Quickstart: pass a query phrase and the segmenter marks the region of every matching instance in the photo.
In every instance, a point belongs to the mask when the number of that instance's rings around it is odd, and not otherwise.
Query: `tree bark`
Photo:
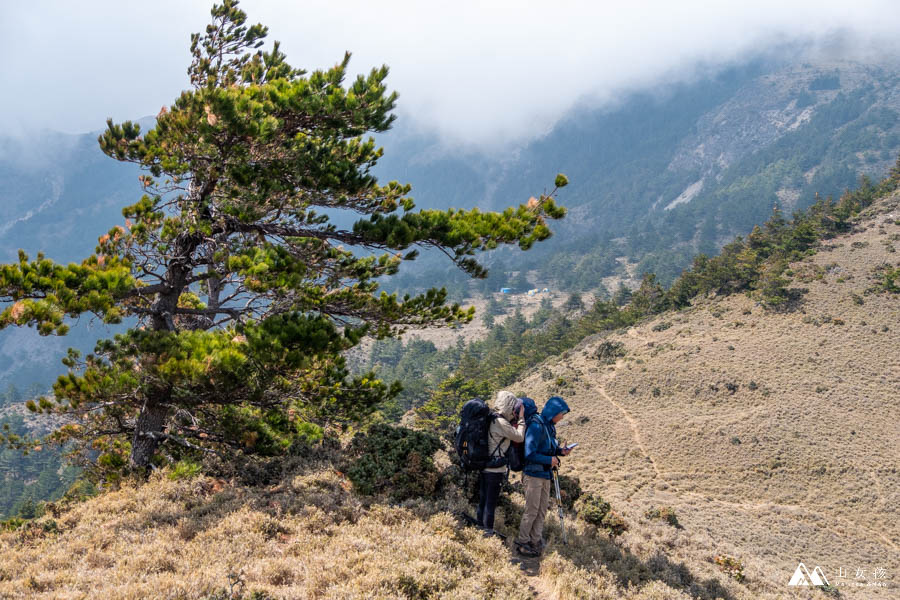
[[[173,244],[173,257],[167,262],[162,291],[158,292],[151,311],[150,328],[157,331],[176,331],[175,315],[179,299],[196,264],[193,254],[203,239],[199,234],[185,231],[177,235]],[[142,407],[136,423],[129,462],[132,467],[143,468],[149,467],[158,446],[164,435],[162,435],[169,409],[165,402],[168,398],[168,392],[151,394]],[[215,178],[211,178],[203,187],[198,186],[195,179],[191,184],[190,194],[200,205],[211,193],[215,186]]]
[[[162,433],[168,413],[168,407],[156,402],[152,403],[148,400],[143,406],[136,423],[129,462],[131,467],[145,469],[151,465],[151,461],[161,439],[158,434]]]

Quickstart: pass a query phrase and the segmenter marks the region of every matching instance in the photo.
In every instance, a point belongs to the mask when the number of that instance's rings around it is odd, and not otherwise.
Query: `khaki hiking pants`
[[[530,544],[534,547],[540,548],[542,543],[542,536],[545,517],[549,506],[551,480],[527,475],[523,475],[525,502],[525,510],[522,518],[516,543],[523,544]]]

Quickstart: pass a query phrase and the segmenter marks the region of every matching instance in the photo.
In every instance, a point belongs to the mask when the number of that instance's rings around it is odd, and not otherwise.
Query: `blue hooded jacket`
[[[552,419],[561,413],[569,413],[569,407],[561,397],[553,396],[547,402],[539,416],[533,400],[525,398],[522,403],[525,408],[525,417],[528,423],[525,436],[525,462],[524,473],[530,476],[551,479],[551,463],[554,456],[560,455],[555,426]],[[531,408],[529,413],[529,402]]]

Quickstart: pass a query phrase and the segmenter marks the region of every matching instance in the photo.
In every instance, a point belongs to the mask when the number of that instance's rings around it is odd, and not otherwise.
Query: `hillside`
[[[827,241],[817,253],[791,266],[792,285],[809,289],[792,311],[767,311],[744,295],[702,299],[682,311],[667,313],[610,335],[585,339],[578,347],[539,366],[512,389],[542,400],[554,392],[566,396],[573,412],[559,429],[562,437],[582,445],[563,465],[563,473],[578,475],[584,489],[607,498],[629,529],[615,538],[569,515],[570,545],[561,545],[558,521],[548,518],[551,552],[541,560],[517,564],[507,546],[460,526],[451,513],[465,506],[454,467],[440,456],[444,487],[436,498],[395,501],[357,496],[343,470],[347,462],[336,448],[319,450],[318,458],[287,459],[273,474],[252,484],[252,472],[227,480],[181,473],[174,482],[162,472],[141,488],[128,486],[74,506],[54,505],[42,519],[0,535],[0,598],[24,598],[264,598],[493,598],[765,599],[826,597],[821,592],[791,589],[786,585],[798,561],[820,566],[844,598],[896,598],[900,546],[897,443],[900,438],[900,357],[895,340],[900,307],[897,294],[878,290],[880,268],[899,266],[895,247],[900,240],[900,194],[896,193],[865,210],[850,233]],[[498,515],[498,529],[512,534],[521,509],[521,495],[513,493]],[[743,581],[732,580],[713,560],[726,554],[743,564]],[[602,344],[622,344],[625,355],[610,365],[596,358]],[[646,515],[649,508],[672,508],[679,524],[677,528]]]
[[[387,151],[378,171],[383,178],[401,176],[412,183],[418,204],[499,207],[513,198],[526,198],[543,187],[546,171],[564,171],[572,180],[564,199],[570,216],[557,225],[555,238],[521,258],[500,251],[493,259],[494,279],[487,288],[493,292],[522,270],[532,271],[532,278],[568,292],[597,290],[603,277],[625,273],[623,258],[638,265],[638,273],[651,272],[670,283],[698,252],[713,254],[725,243],[765,220],[776,203],[788,214],[813,204],[816,194],[835,197],[856,186],[862,174],[878,180],[888,171],[900,150],[900,67],[896,63],[870,64],[783,55],[777,59],[752,61],[687,82],[622,95],[614,106],[578,106],[550,131],[499,158],[449,151],[400,129],[385,139]],[[421,286],[442,271],[453,277],[451,269],[435,261],[427,269],[410,269],[405,285]],[[391,155],[392,142],[405,150]],[[466,285],[462,277],[456,277],[453,287]]]
[[[895,597],[900,561],[900,456],[900,359],[896,331],[900,318],[900,300],[896,294],[871,292],[879,266],[900,264],[895,251],[900,242],[900,195],[896,194],[866,210],[852,234],[833,239],[809,259],[791,265],[794,286],[809,288],[797,310],[784,313],[768,312],[744,295],[702,300],[687,310],[663,315],[612,336],[585,340],[578,348],[548,362],[514,388],[541,400],[554,392],[565,396],[573,411],[560,436],[582,444],[565,467],[579,476],[584,488],[600,492],[631,521],[639,519],[649,507],[672,506],[685,530],[671,534],[675,557],[695,566],[714,553],[725,552],[742,559],[749,587],[789,598],[787,582],[798,561],[820,565],[846,598]],[[604,343],[622,343],[626,355],[608,367],[595,357]],[[875,582],[872,569],[886,569],[885,581],[894,591],[850,587],[857,581]],[[841,566],[850,574],[845,580],[831,577]],[[867,570],[868,579],[855,579],[857,567]]]

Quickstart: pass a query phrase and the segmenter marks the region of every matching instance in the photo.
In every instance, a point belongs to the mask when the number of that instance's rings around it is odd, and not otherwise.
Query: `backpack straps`
[[[501,433],[497,442],[497,444],[494,450],[491,454],[492,459],[495,455],[500,452],[504,440],[509,439]],[[493,441],[497,439],[494,434],[489,427],[488,433],[489,441]],[[498,419],[503,417],[496,413],[492,413],[491,417],[492,419],[492,424]]]

